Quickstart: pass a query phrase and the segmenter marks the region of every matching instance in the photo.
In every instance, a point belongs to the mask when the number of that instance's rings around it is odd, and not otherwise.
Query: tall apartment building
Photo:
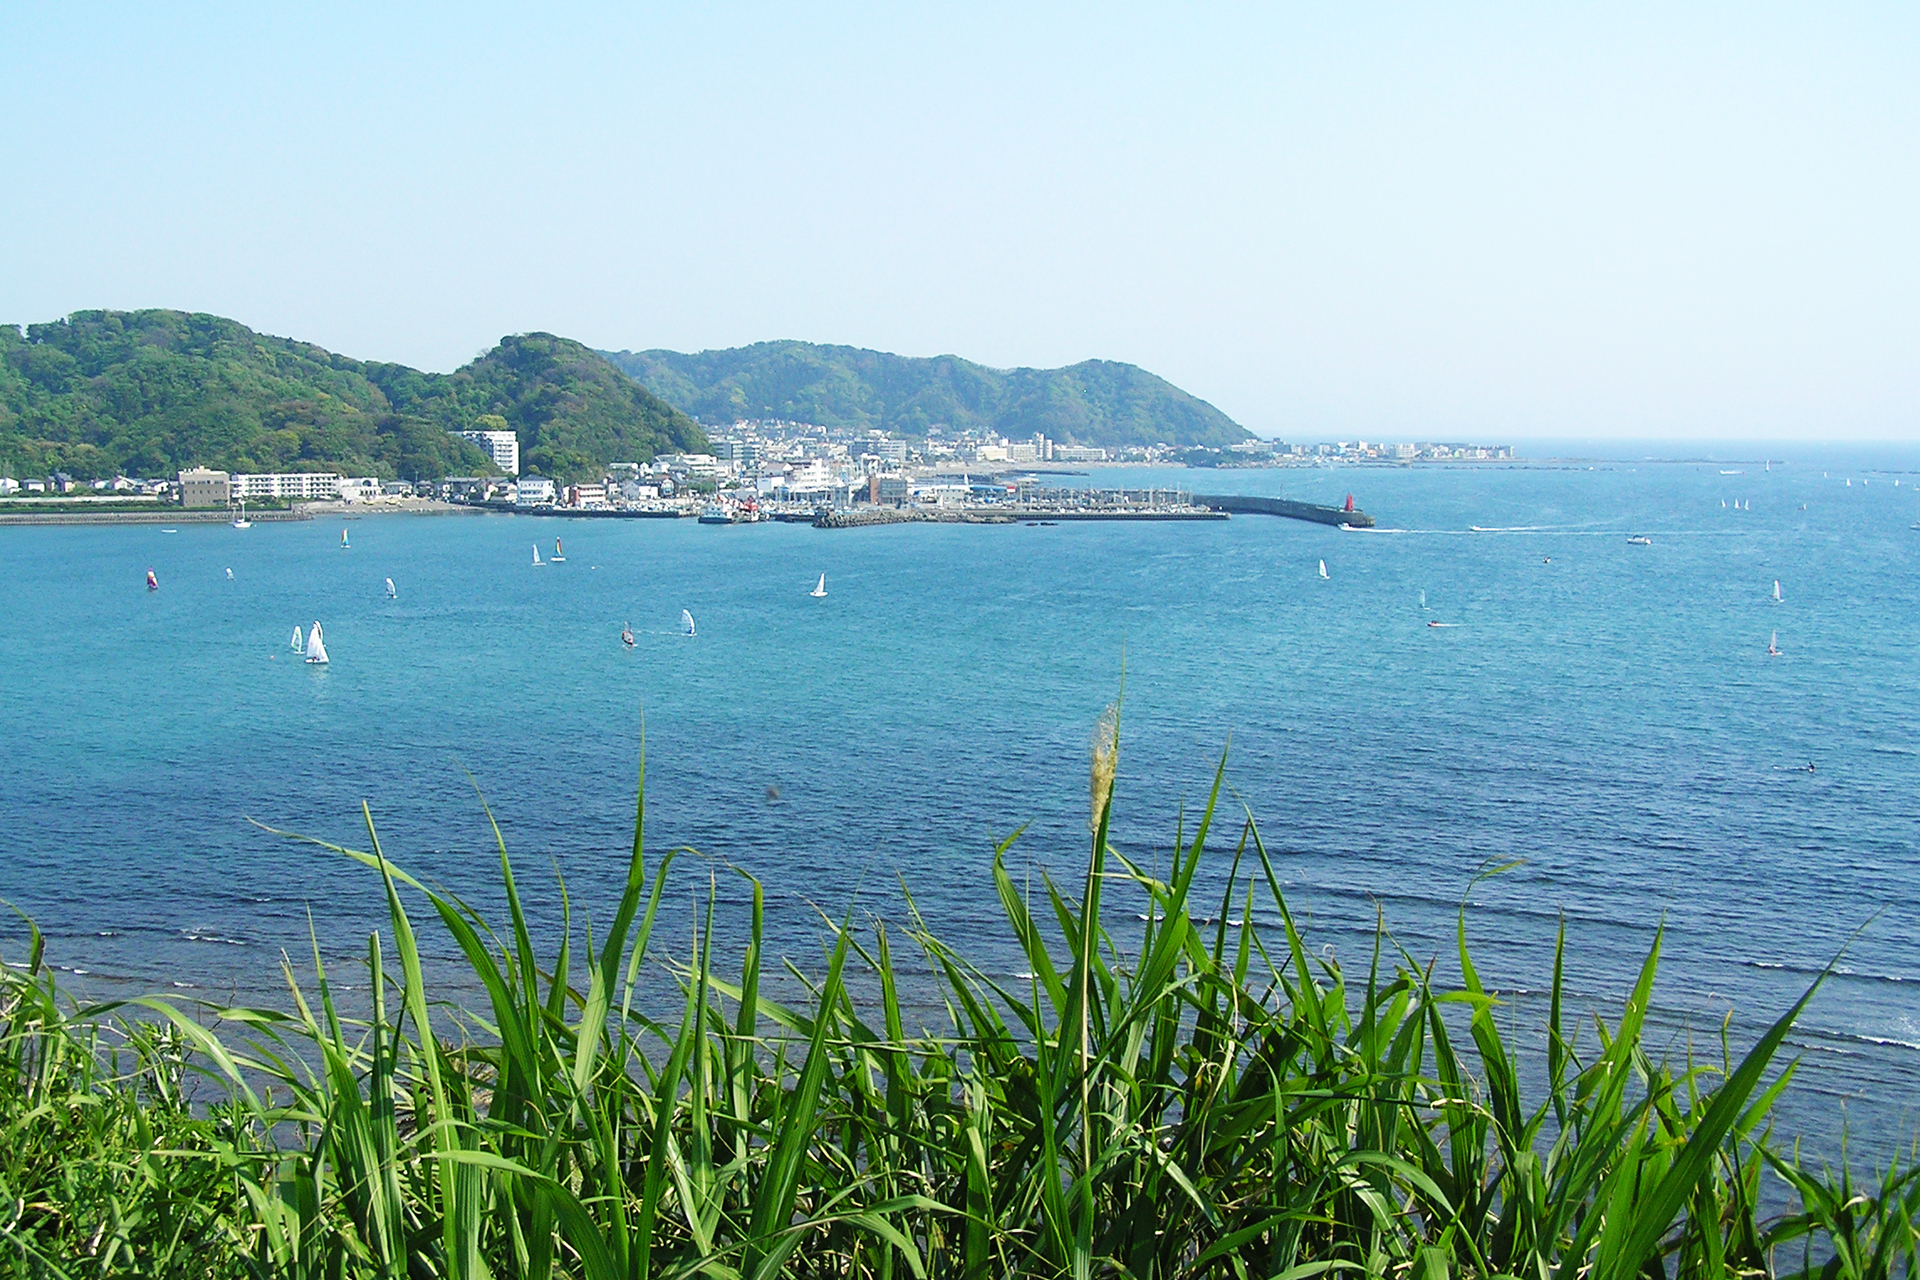
[[[511,431],[462,430],[453,433],[475,444],[488,454],[495,467],[507,476],[517,476],[520,470],[520,449],[517,435]]]

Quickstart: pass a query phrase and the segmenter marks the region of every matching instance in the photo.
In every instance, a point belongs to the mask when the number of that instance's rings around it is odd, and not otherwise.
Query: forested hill
[[[1135,365],[1095,360],[1059,369],[997,370],[953,356],[913,358],[857,348],[782,341],[688,355],[664,350],[607,352],[607,358],[665,400],[712,427],[750,418],[775,418],[924,435],[928,427],[990,429],[1013,439],[1041,433],[1058,440],[1108,447],[1157,443],[1220,446],[1252,438],[1251,433],[1211,405]]]
[[[698,423],[646,391],[583,344],[546,334],[515,335],[452,374],[432,374],[395,364],[357,361],[300,341],[259,334],[230,319],[166,310],[91,311],[21,330],[0,324],[0,471],[20,477],[62,470],[79,478],[166,475],[193,464],[249,472],[325,469],[391,478],[433,478],[486,471],[484,455],[447,431],[499,425],[482,417],[502,418],[522,441],[522,468],[564,479],[585,476],[610,461],[643,461],[662,451],[696,451],[708,447]]]

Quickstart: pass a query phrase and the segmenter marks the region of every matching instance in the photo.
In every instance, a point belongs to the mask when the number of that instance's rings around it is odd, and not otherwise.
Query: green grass
[[[993,875],[1007,925],[1032,977],[1010,984],[932,933],[910,902],[901,921],[829,921],[823,961],[768,973],[758,883],[747,946],[723,965],[713,946],[714,893],[669,949],[661,904],[676,858],[645,859],[643,783],[624,891],[600,932],[570,924],[550,954],[537,951],[503,841],[504,922],[411,878],[383,854],[370,813],[366,850],[324,846],[383,880],[390,923],[367,942],[371,1008],[347,1018],[316,948],[309,971],[288,967],[284,1010],[212,1010],[170,998],[78,1009],[57,990],[38,945],[0,979],[0,1266],[20,1275],[368,1277],[1132,1277],[1513,1276],[1534,1280],[1796,1274],[1859,1277],[1915,1275],[1920,1168],[1896,1166],[1869,1186],[1770,1146],[1769,1113],[1793,1073],[1777,1059],[1811,989],[1741,1059],[1708,1064],[1658,1061],[1643,1036],[1660,944],[1612,1020],[1576,1018],[1564,1005],[1560,949],[1537,1063],[1504,1037],[1459,926],[1458,983],[1444,984],[1381,934],[1365,968],[1349,971],[1301,937],[1251,816],[1215,844],[1220,780],[1162,876],[1131,863],[1107,843],[1118,722],[1110,716],[1095,743],[1090,856],[1078,884],[1016,884],[997,850]],[[434,998],[421,971],[415,916],[457,943],[484,998],[464,1010]],[[1101,900],[1121,888],[1151,903],[1143,927],[1109,928]],[[935,984],[939,1027],[910,1026],[906,981]],[[1208,858],[1227,865],[1222,901],[1195,903],[1196,874]],[[680,990],[678,1013],[661,1017],[655,996],[663,972]],[[1768,1179],[1792,1206],[1769,1219],[1759,1205]]]

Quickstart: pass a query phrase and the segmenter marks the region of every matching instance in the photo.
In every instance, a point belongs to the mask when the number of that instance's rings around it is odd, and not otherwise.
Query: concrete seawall
[[[1193,503],[1209,507],[1218,512],[1271,515],[1334,526],[1349,525],[1358,528],[1372,528],[1375,524],[1374,518],[1361,510],[1299,502],[1285,499],[1242,495],[1211,495],[1193,494]]]

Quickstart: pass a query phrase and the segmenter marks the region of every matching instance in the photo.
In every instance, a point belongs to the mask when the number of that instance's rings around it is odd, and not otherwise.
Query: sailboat
[[[1777,646],[1777,629],[1771,635],[1767,652],[1769,656],[1781,656],[1781,652]]]
[[[397,598],[397,592],[394,581],[389,577],[385,579],[385,584],[388,598],[393,599]]]
[[[695,622],[689,611],[683,609],[681,619],[683,634],[688,637],[693,637],[696,633]]]
[[[534,544],[532,550],[532,565],[537,567],[543,564],[539,556],[537,544]]]
[[[562,549],[561,540],[556,536],[555,544],[555,548],[550,562],[557,563],[561,563],[566,561]]]
[[[251,522],[246,519],[244,508],[244,499],[239,501],[237,515],[232,522],[232,527],[239,529],[245,529],[251,527]]]
[[[635,640],[629,623],[623,623],[623,629],[621,635],[622,642],[627,648],[632,649],[635,645]]]
[[[225,578],[230,581],[234,579],[234,575],[231,568],[225,568]]]
[[[323,643],[321,624],[316,620],[310,628],[305,649],[305,661],[309,664],[324,665],[329,663],[329,658]]]
[[[1428,607],[1427,604],[1426,594],[1423,589],[1420,593],[1420,604],[1422,609],[1424,610]]]
[[[149,568],[146,574],[146,586],[151,591],[156,591],[158,588],[157,578],[153,570]]]
[[[1324,560],[1319,560],[1319,575],[1321,579],[1328,579],[1329,575]]]
[[[297,624],[293,629],[290,640],[290,647],[293,652],[298,653],[302,652],[304,648],[304,640],[302,630]]]
[[[825,582],[824,573],[821,573],[817,586],[809,594],[815,598],[822,598],[826,596]]]
[[[340,545],[342,549],[350,549],[350,546],[347,529],[343,528],[341,541]]]
[[[1781,602],[1782,598],[1781,585],[1779,580],[1775,580],[1773,586],[1773,592],[1772,597],[1775,602]]]

